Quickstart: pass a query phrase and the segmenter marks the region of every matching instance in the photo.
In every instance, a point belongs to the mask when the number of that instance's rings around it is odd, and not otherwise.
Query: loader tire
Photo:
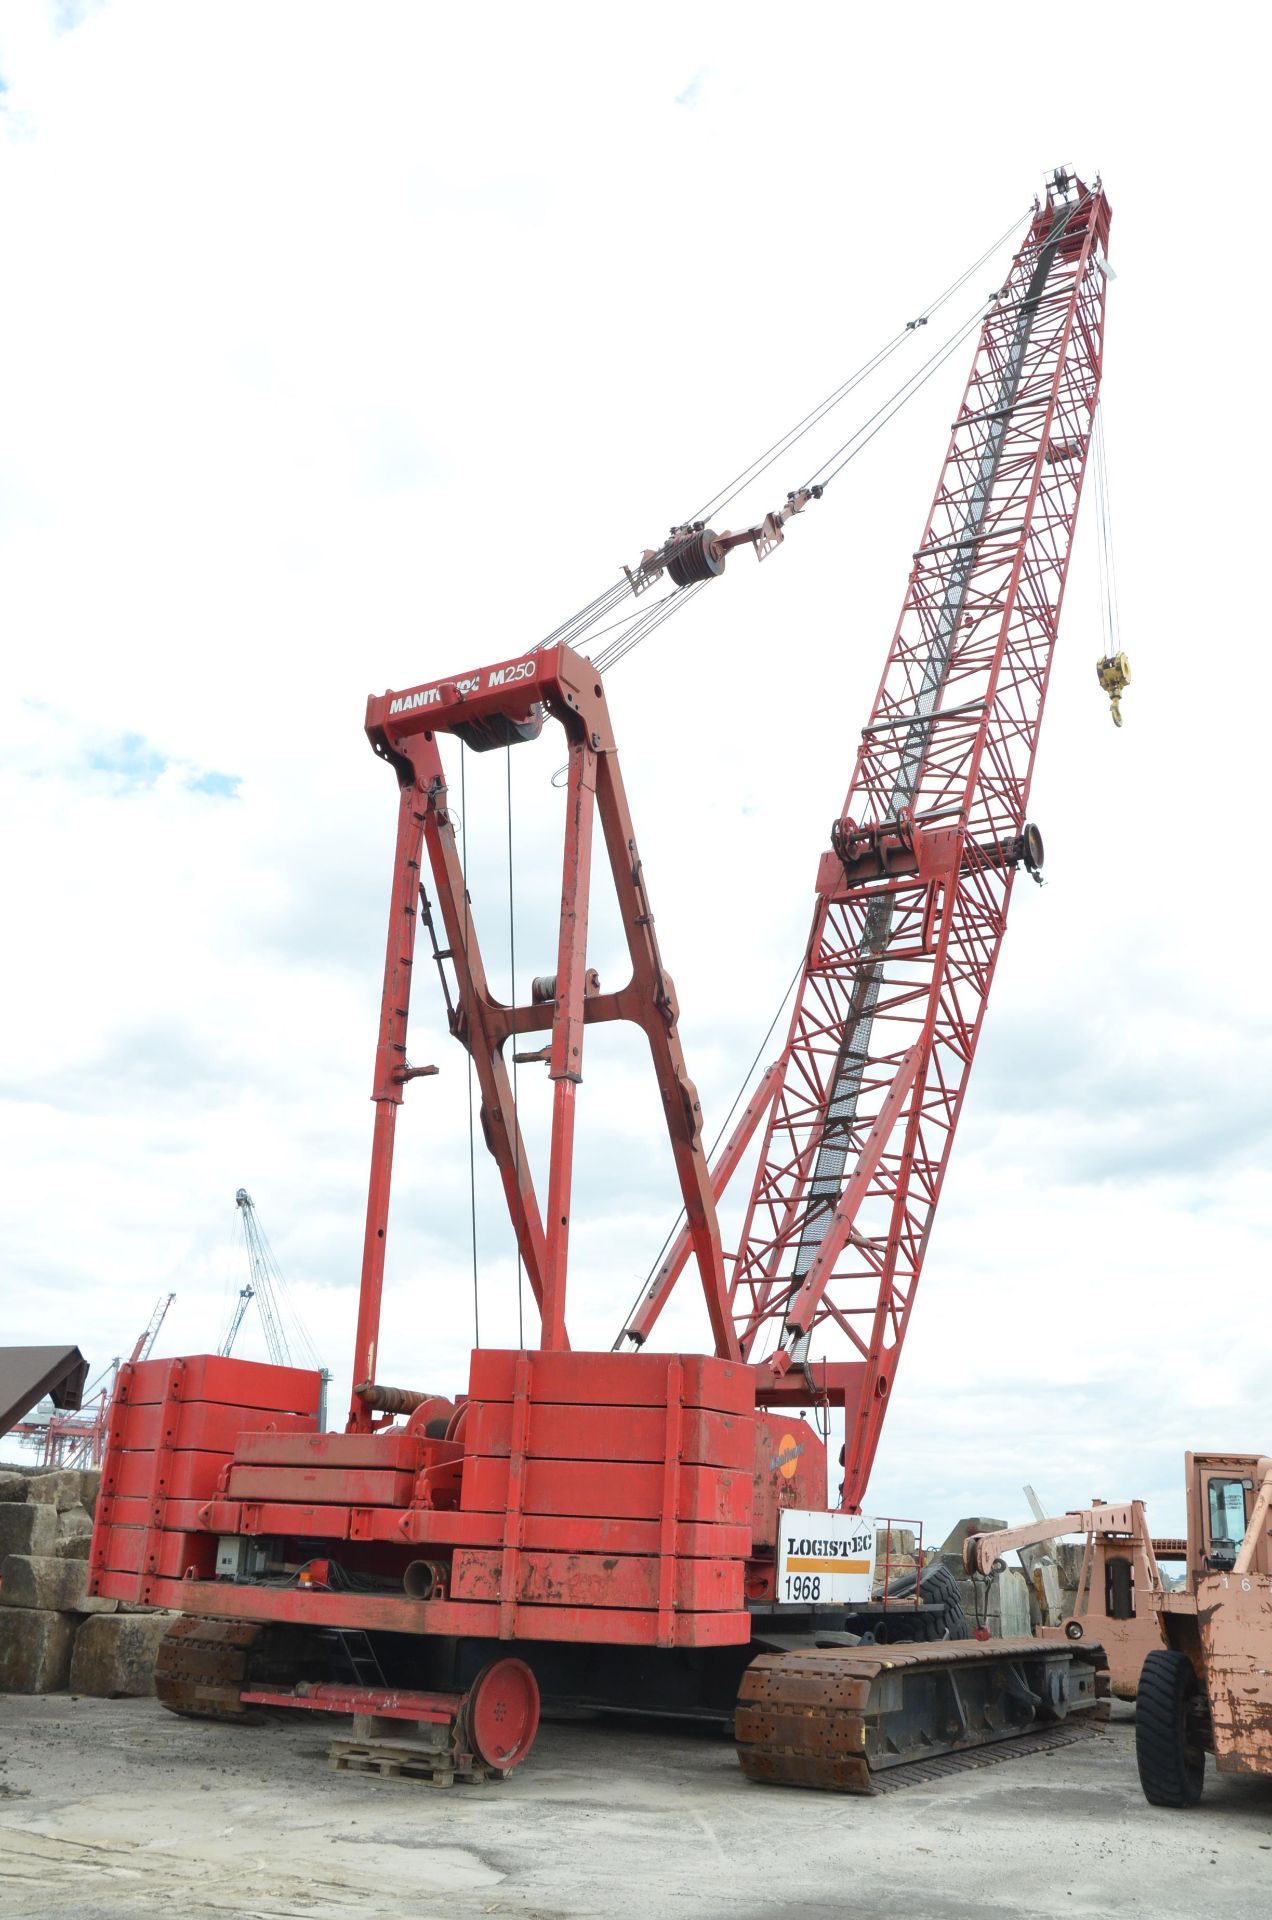
[[[928,1606],[941,1609],[940,1614],[930,1614],[931,1629],[921,1634],[921,1638],[945,1638],[957,1640],[971,1638],[971,1630],[967,1620],[957,1579],[947,1567],[938,1562],[923,1569],[920,1591],[922,1599]],[[913,1572],[896,1575],[889,1585],[888,1598],[893,1599],[913,1596],[916,1576]],[[898,1631],[895,1638],[910,1638],[909,1634]]]
[[[1136,1700],[1136,1753],[1140,1782],[1147,1801],[1154,1806],[1181,1808],[1196,1805],[1202,1796],[1206,1752],[1200,1741],[1198,1681],[1189,1658],[1173,1650],[1157,1649],[1148,1654],[1141,1673]]]

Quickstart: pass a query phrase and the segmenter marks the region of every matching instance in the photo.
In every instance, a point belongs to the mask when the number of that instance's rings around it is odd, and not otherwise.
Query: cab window
[[[1223,1553],[1235,1553],[1245,1534],[1247,1522],[1246,1509],[1246,1483],[1240,1479],[1213,1477],[1208,1481],[1209,1530],[1211,1550]]]

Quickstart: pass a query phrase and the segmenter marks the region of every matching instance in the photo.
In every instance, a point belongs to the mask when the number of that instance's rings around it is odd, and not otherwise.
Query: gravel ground
[[[606,1722],[546,1725],[527,1764],[507,1782],[447,1789],[333,1773],[325,1764],[330,1725],[295,1714],[255,1730],[177,1721],[151,1702],[61,1698],[0,1698],[0,1915],[33,1920],[208,1916],[343,1920],[375,1914],[424,1920],[487,1914],[542,1920],[621,1914],[628,1920],[795,1920],[985,1920],[985,1916],[1266,1916],[1272,1909],[1272,1783],[1209,1779],[1202,1807],[1183,1814],[1149,1809],[1138,1792],[1128,1708],[1098,1738],[867,1801],[746,1784],[726,1742],[659,1725]]]

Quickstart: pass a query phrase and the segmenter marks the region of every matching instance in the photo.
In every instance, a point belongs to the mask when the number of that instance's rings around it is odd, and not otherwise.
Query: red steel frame
[[[374,1380],[395,1113],[407,1078],[405,1039],[422,850],[427,849],[454,977],[452,1028],[473,1054],[489,1137],[542,1323],[541,1347],[563,1348],[575,1101],[587,1023],[631,1018],[649,1037],[686,1211],[686,1226],[624,1331],[643,1345],[691,1253],[704,1288],[717,1355],[761,1367],[762,1402],[842,1406],[846,1425],[844,1507],[859,1506],[877,1446],[1001,944],[1016,866],[1041,857],[1026,817],[1030,783],[1100,382],[1110,207],[1102,191],[1063,176],[1036,215],[984,326],[845,804],[819,867],[813,926],[784,1053],[763,1079],[713,1171],[704,1164],[698,1103],[679,1045],[674,992],[659,955],[601,683],[586,660],[563,645],[369,702],[367,732],[399,774],[401,803],[375,1091],[377,1110],[350,1430],[369,1429],[373,1412],[356,1388]],[[505,744],[536,730],[547,712],[571,739],[556,985],[547,1002],[509,1008],[492,998],[472,924],[436,736],[454,732],[478,745]],[[554,1096],[546,1211],[540,1211],[501,1050],[511,1036],[547,1030]],[[598,811],[632,958],[633,980],[617,993],[594,992],[585,962],[591,842]],[[716,1205],[761,1124],[764,1140],[736,1254],[722,1256]],[[851,1357],[811,1360],[810,1341],[820,1332]]]
[[[1040,858],[1025,808],[1100,379],[1108,203],[1064,177],[1038,216],[987,321],[841,820],[819,869],[815,920],[785,1052],[764,1077],[714,1169],[706,1164],[698,1099],[680,1048],[676,994],[661,957],[601,680],[588,660],[562,644],[368,702],[367,735],[398,776],[400,801],[373,1094],[376,1113],[348,1433],[316,1433],[317,1375],[204,1356],[121,1368],[92,1557],[93,1591],[174,1604],[203,1615],[473,1636],[678,1646],[740,1645],[751,1632],[742,1597],[762,1587],[780,1503],[807,1509],[825,1501],[825,1448],[810,1427],[796,1444],[771,1406],[841,1405],[846,1415],[844,1507],[857,1508],[874,1454],[998,954],[1016,864]],[[461,1406],[377,1384],[378,1343],[396,1116],[408,1081],[407,1030],[419,918],[428,925],[456,1036],[473,1057],[483,1119],[541,1322],[538,1352],[477,1351]],[[612,1018],[633,1021],[647,1035],[687,1224],[624,1332],[641,1346],[691,1256],[704,1292],[716,1357],[570,1353],[566,1317],[574,1132],[587,1026]],[[563,726],[569,753],[556,970],[516,1006],[492,994],[473,922],[439,743],[505,748],[538,733],[548,718]],[[346,1541],[395,1578],[418,1546],[441,1550],[445,1597],[227,1583],[213,1578],[217,1539],[255,1537],[285,1542]],[[520,1131],[504,1049],[525,1033],[546,1034],[553,1116],[543,1205]],[[598,818],[633,972],[626,986],[604,993],[586,961],[593,841]],[[724,1255],[716,1205],[761,1126],[763,1145],[737,1254]],[[811,1359],[816,1332],[846,1343],[852,1358]],[[421,883],[427,859],[438,919]]]
[[[717,1355],[737,1360],[740,1350],[728,1306],[715,1197],[702,1143],[699,1101],[680,1048],[676,994],[660,953],[601,681],[588,661],[561,644],[458,677],[370,700],[365,724],[373,745],[396,769],[400,787],[399,821],[374,1093],[377,1106],[349,1431],[370,1430],[373,1411],[360,1389],[374,1382],[396,1111],[413,1070],[406,1065],[406,1035],[415,940],[421,900],[421,858],[427,852],[446,941],[437,956],[453,970],[452,1027],[472,1055],[481,1091],[483,1119],[541,1321],[541,1350],[568,1347],[565,1315],[574,1129],[586,1026],[618,1018],[638,1024],[647,1035]],[[437,736],[451,733],[485,744],[537,731],[545,714],[561,722],[570,743],[556,975],[550,997],[513,1007],[491,994],[467,894]],[[519,1127],[503,1047],[515,1035],[548,1031],[553,1106],[545,1209],[541,1206]],[[593,826],[598,814],[632,965],[632,980],[617,992],[601,992],[586,962]]]
[[[859,1506],[876,1451],[1004,931],[1016,863],[1041,851],[1024,840],[1029,789],[1101,375],[1109,202],[1066,175],[1037,213],[983,329],[841,818],[819,869],[814,921],[785,1051],[724,1152],[717,1196],[761,1118],[766,1132],[729,1285],[729,1309],[743,1356],[768,1368],[761,1401],[841,1405],[846,1423],[844,1507]],[[684,1245],[676,1247],[625,1331],[634,1342],[646,1340],[673,1283]],[[810,1363],[810,1339],[819,1332],[852,1357]]]

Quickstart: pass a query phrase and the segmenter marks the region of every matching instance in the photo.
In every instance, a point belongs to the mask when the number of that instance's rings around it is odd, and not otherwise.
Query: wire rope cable
[[[995,240],[964,271],[872,355],[860,367],[705,502],[682,524],[689,524],[725,507],[788,451],[884,363],[937,312],[986,264],[1014,233],[1022,217],[1019,213]],[[610,587],[539,642],[536,649],[574,642],[608,614],[614,611],[632,591],[626,578]]]
[[[825,488],[849,464],[931,379],[983,321],[985,309],[982,305],[855,431],[805,483],[811,485],[830,463],[838,458],[838,463],[820,484]],[[602,675],[619,662],[709,582],[702,580],[661,599],[643,613],[633,615],[626,631],[593,658],[593,664]]]
[[[1120,626],[1120,610],[1118,606],[1108,459],[1104,431],[1102,402],[1097,402],[1093,435],[1094,473],[1096,485],[1100,605],[1105,657],[1112,657],[1121,651]]]
[[[854,432],[845,442],[808,476],[806,486],[818,482],[824,487],[828,487],[843,469],[902,409],[984,321],[986,310],[983,304],[886,400]]]
[[[467,1094],[470,1226],[474,1327],[474,1347],[480,1347],[480,1334],[475,1179],[475,1158],[473,1068],[469,1014],[472,996],[470,952],[470,901],[467,883],[467,850],[466,745],[460,740],[461,835],[461,875],[464,893],[464,1018],[467,1059]]]
[[[806,480],[806,488],[819,483],[824,491],[893,418],[901,411],[984,322],[989,305],[999,297],[995,293],[988,304],[984,302],[852,433]],[[594,663],[602,673],[627,655],[689,596],[690,588],[656,605],[665,608],[658,619],[642,625],[643,616],[635,616],[628,632],[610,643]],[[947,295],[965,282],[1013,230],[1015,222],[1005,235],[947,291]],[[1071,210],[1079,213],[1089,194]]]
[[[505,749],[506,783],[508,902],[510,969],[510,1005],[515,1008],[517,1004],[513,834],[512,825],[512,789],[511,776],[512,752],[510,747]],[[514,1036],[511,1076],[515,1173],[518,1194],[521,1182],[521,1137],[518,1102],[518,1071],[516,1045]],[[513,1229],[517,1252],[517,1316],[519,1349],[524,1348],[524,1316],[523,1293],[524,1266],[520,1238]]]
[[[729,483],[688,516],[689,521],[697,520],[728,505],[743,488],[765,471],[893,354],[978,272],[1012,235],[1025,215],[1018,213],[982,254],[939,294],[922,308],[918,317],[904,326],[851,375]]]
[[[843,469],[895,415],[986,318],[989,305],[998,304],[996,295],[978,309],[897,392],[881,405],[844,444],[810,475],[806,485],[810,485],[824,473],[823,487],[828,486]],[[1090,196],[1088,192],[1070,211],[1070,218],[1079,213]],[[832,461],[838,461],[831,472],[825,473]],[[1013,309],[1000,307],[1000,311],[1009,312]],[[905,393],[905,386],[911,386],[911,392]],[[873,431],[865,433],[865,427],[872,427]],[[847,455],[841,461],[839,454]]]

